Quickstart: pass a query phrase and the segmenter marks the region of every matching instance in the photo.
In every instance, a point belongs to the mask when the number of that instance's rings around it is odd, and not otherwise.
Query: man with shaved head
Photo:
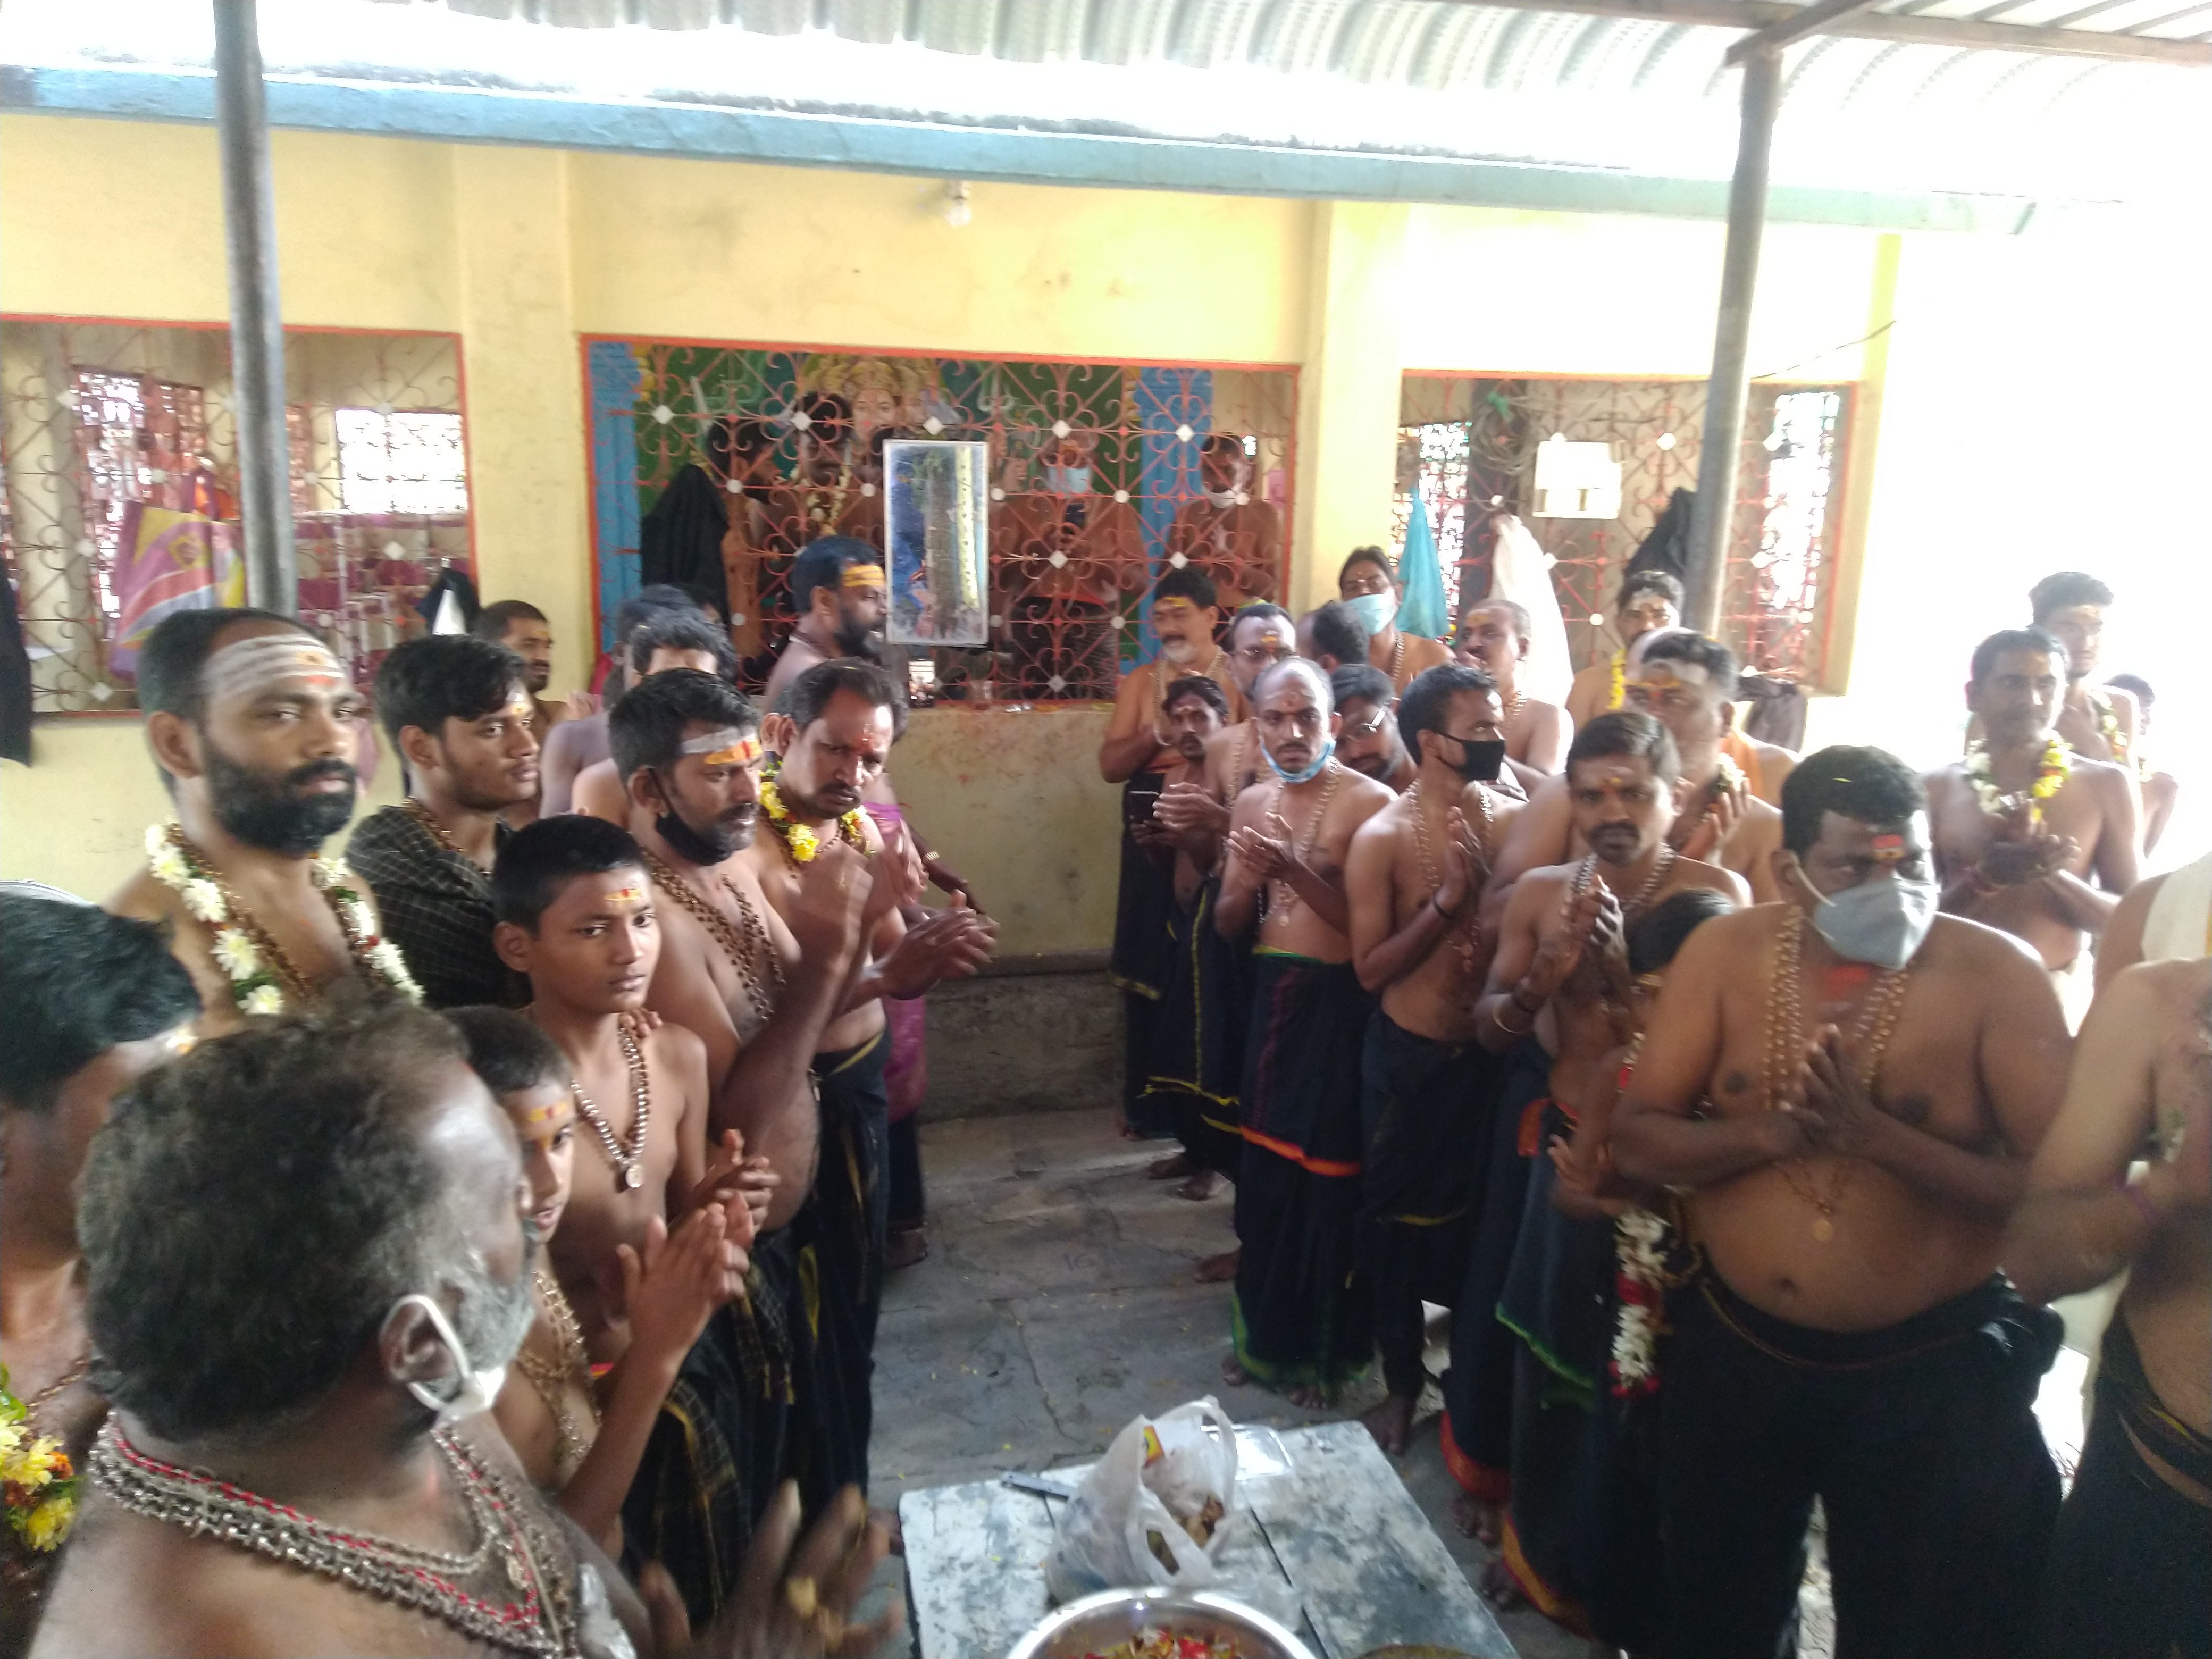
[[[1359,1287],[1352,1282],[1363,1148],[1361,1054],[1372,1002],[1353,969],[1345,872],[1354,833],[1395,798],[1387,787],[1347,769],[1333,756],[1339,726],[1328,678],[1315,664],[1296,657],[1267,670],[1255,682],[1255,727],[1266,775],[1239,793],[1231,814],[1216,925],[1222,939],[1252,940],[1254,987],[1239,1107],[1244,1147],[1235,1212],[1241,1251],[1233,1305],[1235,1352],[1223,1370],[1232,1387],[1255,1377],[1303,1405],[1322,1404],[1367,1365],[1373,1342]]]

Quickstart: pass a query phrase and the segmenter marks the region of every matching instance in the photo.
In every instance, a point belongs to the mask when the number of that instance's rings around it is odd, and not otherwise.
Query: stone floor
[[[1038,1470],[1095,1457],[1128,1419],[1211,1393],[1240,1421],[1291,1425],[1356,1413],[1381,1397],[1379,1381],[1328,1413],[1302,1412],[1259,1388],[1224,1389],[1218,1372],[1229,1351],[1228,1289],[1192,1282],[1192,1264],[1232,1244],[1228,1195],[1192,1205],[1143,1177],[1144,1164],[1174,1146],[1122,1141],[1104,1112],[1066,1111],[925,1124],[923,1138],[933,1253],[926,1262],[893,1276],[886,1292],[877,1353],[872,1501],[890,1508],[905,1490],[989,1478],[1006,1468]],[[1447,1513],[1455,1489],[1441,1461],[1433,1389],[1401,1469],[1408,1488],[1471,1578],[1491,1553],[1452,1529]],[[1580,1659],[1585,1647],[1530,1611],[1500,1618],[1523,1659]]]

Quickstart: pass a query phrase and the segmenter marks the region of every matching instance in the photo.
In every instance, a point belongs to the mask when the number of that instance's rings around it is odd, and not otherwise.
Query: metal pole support
[[[1685,624],[1710,636],[1718,634],[1726,555],[1732,521],[1748,381],[1747,348],[1768,191],[1771,139],[1780,98],[1780,53],[1759,49],[1744,60],[1739,151],[1731,190],[1712,368],[1708,392],[1686,571]]]
[[[249,604],[289,616],[297,615],[298,594],[286,413],[286,382],[265,102],[255,0],[213,0],[217,78],[217,116],[231,294],[233,392]]]

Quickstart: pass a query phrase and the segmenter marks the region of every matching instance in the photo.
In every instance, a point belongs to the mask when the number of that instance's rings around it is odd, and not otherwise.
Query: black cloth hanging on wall
[[[1658,570],[1686,583],[1688,544],[1694,504],[1694,491],[1679,487],[1673,491],[1667,507],[1626,565],[1623,577],[1647,570]]]
[[[28,766],[31,761],[32,673],[21,629],[14,581],[0,575],[0,592],[4,592],[4,605],[0,605],[0,757]]]
[[[703,592],[715,599],[724,617],[729,614],[726,577],[720,547],[728,523],[723,493],[704,470],[688,463],[673,477],[641,525],[640,579],[644,585],[671,584]]]
[[[446,568],[427,590],[416,608],[430,628],[435,628],[441,603],[447,594],[451,593],[457,603],[464,630],[472,628],[481,607],[474,585],[466,572],[457,566]]]

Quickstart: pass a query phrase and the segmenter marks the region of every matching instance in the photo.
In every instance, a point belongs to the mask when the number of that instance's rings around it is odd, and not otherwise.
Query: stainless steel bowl
[[[1080,1599],[1058,1608],[1018,1641],[1007,1659],[1077,1659],[1155,1629],[1185,1637],[1234,1637],[1243,1659],[1314,1659],[1310,1650],[1289,1629],[1253,1607],[1212,1592],[1113,1589]]]

